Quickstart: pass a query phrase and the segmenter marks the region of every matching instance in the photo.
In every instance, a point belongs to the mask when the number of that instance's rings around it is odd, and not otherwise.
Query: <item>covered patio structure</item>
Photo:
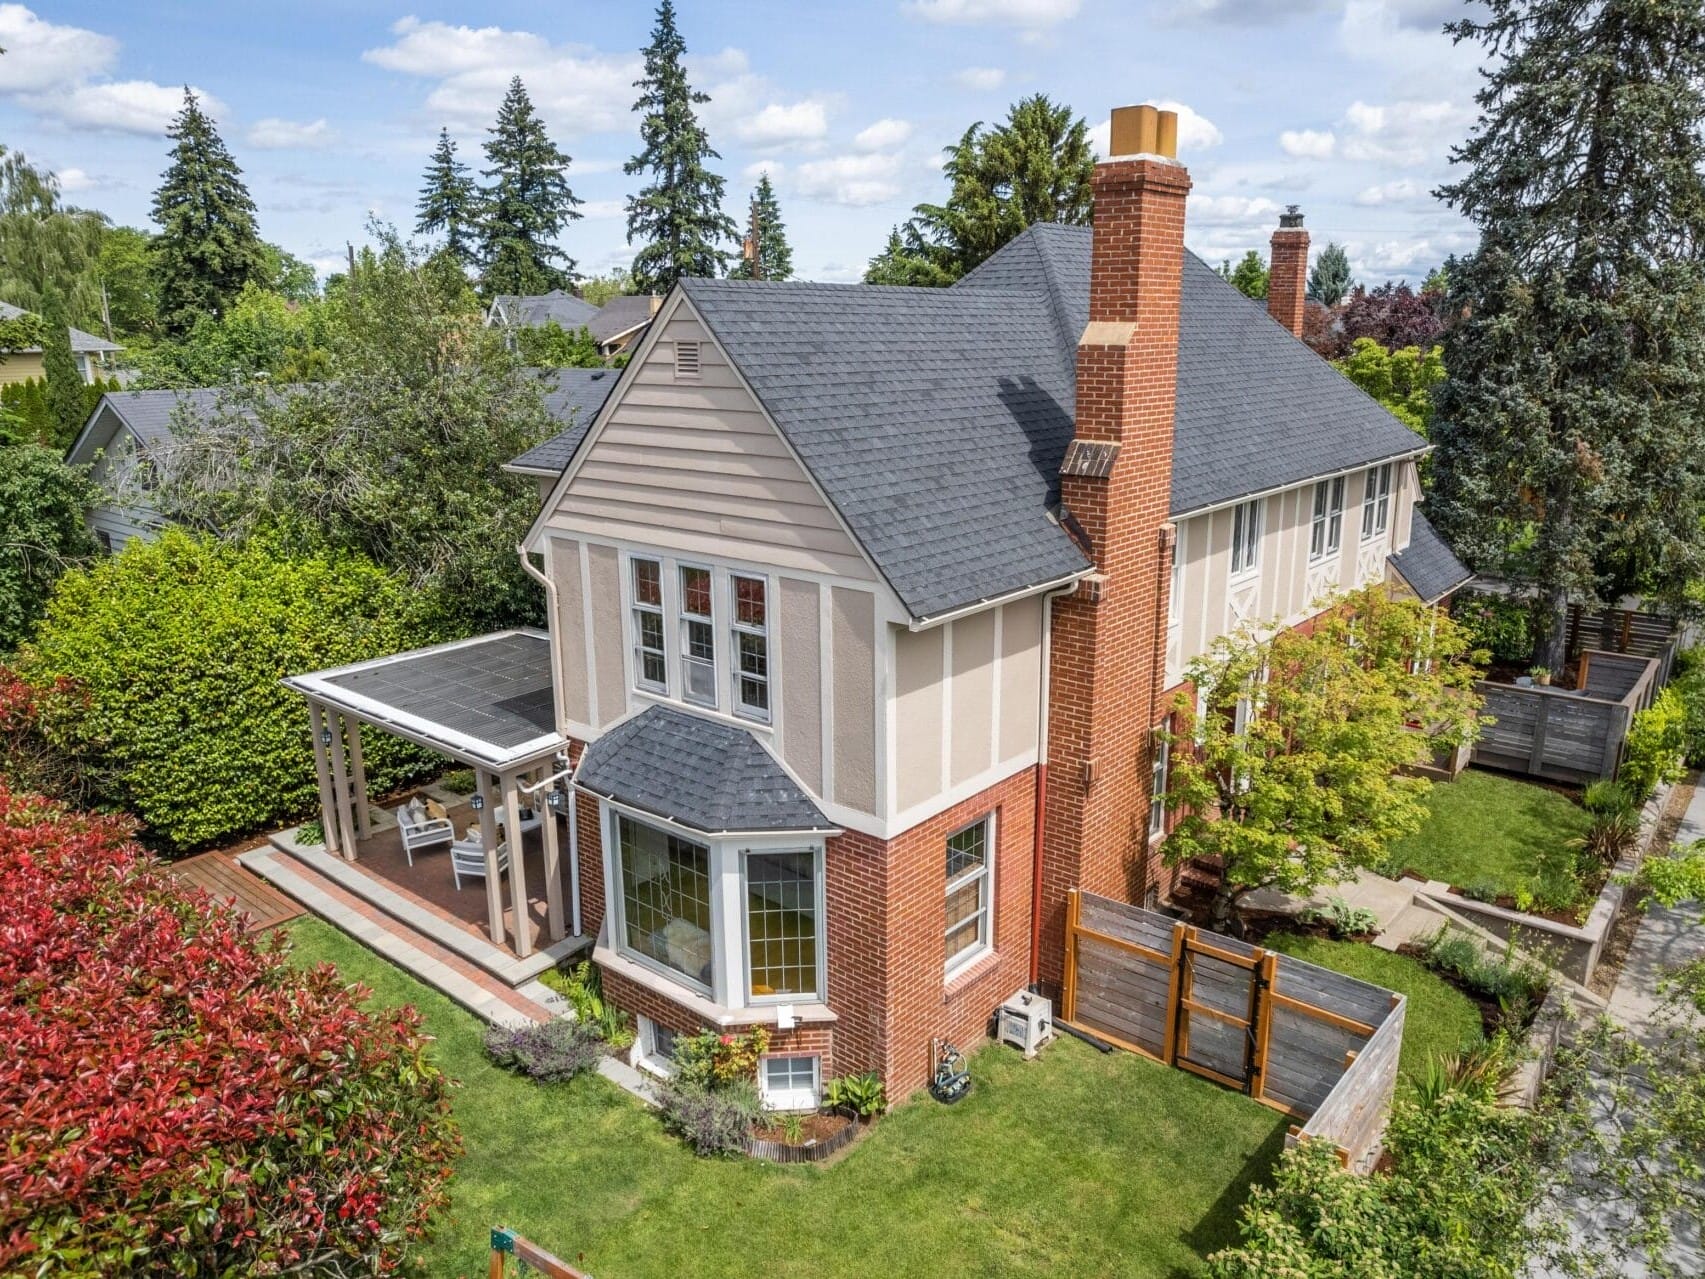
[[[522,808],[530,807],[539,815],[548,945],[581,932],[577,861],[568,857],[569,919],[565,919],[562,847],[556,814],[571,814],[572,797],[564,784],[569,774],[568,741],[557,730],[548,635],[533,629],[514,629],[287,678],[283,682],[307,699],[326,851],[353,863],[376,827],[362,750],[362,728],[376,728],[441,754],[471,769],[477,782],[472,804],[478,819],[478,845],[457,845],[464,858],[483,854],[487,929],[493,943],[524,959],[533,953]],[[450,857],[449,848],[415,852],[415,860]],[[505,928],[506,889],[514,935]]]

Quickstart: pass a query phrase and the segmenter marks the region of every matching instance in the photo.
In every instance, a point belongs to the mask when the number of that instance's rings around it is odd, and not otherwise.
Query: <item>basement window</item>
[[[816,1056],[776,1056],[763,1059],[760,1077],[761,1098],[769,1109],[779,1111],[814,1111],[819,1103],[820,1058]]]
[[[676,341],[674,348],[674,372],[677,380],[699,378],[701,370],[701,344],[697,341]]]

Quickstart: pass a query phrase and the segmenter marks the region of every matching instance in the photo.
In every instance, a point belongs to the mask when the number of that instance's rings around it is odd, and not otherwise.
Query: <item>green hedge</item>
[[[74,759],[98,797],[131,810],[145,823],[150,841],[171,852],[212,844],[312,810],[317,797],[306,703],[278,682],[283,676],[390,653],[431,641],[398,578],[361,557],[286,555],[258,541],[239,548],[173,529],[154,543],[130,542],[118,556],[61,578],[32,645],[21,654],[20,670],[39,689],[62,677],[73,682],[79,695],[47,698],[41,729],[51,744]],[[421,773],[436,757],[384,733],[370,733],[363,741],[370,783],[377,790]]]
[[[1616,777],[1637,804],[1644,804],[1662,783],[1678,780],[1683,774],[1683,761],[1688,748],[1687,713],[1679,688],[1672,684],[1657,696],[1650,707],[1634,714],[1626,737],[1624,757]]]

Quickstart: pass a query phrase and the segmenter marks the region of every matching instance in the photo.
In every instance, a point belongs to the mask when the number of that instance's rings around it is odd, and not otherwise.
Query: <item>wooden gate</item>
[[[1265,952],[1247,956],[1228,951],[1203,938],[1196,928],[1180,925],[1175,932],[1175,968],[1178,990],[1173,1013],[1175,1020],[1173,1064],[1245,1092],[1253,1092],[1266,1056],[1262,1010],[1267,1007],[1271,980]]]

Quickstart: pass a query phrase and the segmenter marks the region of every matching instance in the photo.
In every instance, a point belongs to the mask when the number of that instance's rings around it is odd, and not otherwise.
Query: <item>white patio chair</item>
[[[437,818],[426,816],[424,809],[412,802],[396,810],[395,815],[407,864],[412,867],[413,852],[451,843],[454,839],[454,826],[448,818]]]
[[[453,840],[451,847],[452,870],[457,890],[461,888],[463,878],[483,880],[486,876],[486,860],[484,843],[477,839]],[[497,865],[499,873],[507,872],[509,864],[508,842],[499,842],[496,851]]]

